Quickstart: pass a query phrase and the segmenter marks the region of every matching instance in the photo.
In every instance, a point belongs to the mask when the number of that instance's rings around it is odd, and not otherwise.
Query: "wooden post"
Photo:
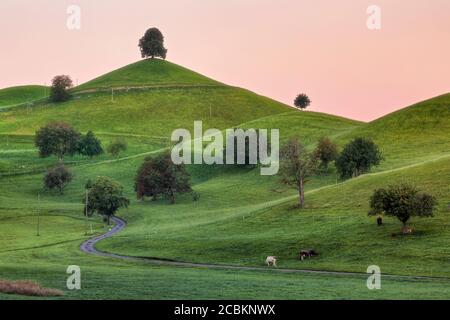
[[[85,235],[89,234],[88,233],[88,189],[86,189],[85,202]]]
[[[38,192],[38,212],[37,227],[37,236],[40,236],[40,195]]]

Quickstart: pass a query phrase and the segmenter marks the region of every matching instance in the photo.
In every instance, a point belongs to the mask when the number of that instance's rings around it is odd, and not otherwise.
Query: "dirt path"
[[[135,257],[111,253],[96,249],[95,245],[102,240],[111,237],[123,230],[126,226],[126,222],[118,217],[112,217],[111,219],[115,224],[107,233],[94,237],[82,243],[80,247],[81,250],[86,253],[98,256],[150,264],[155,265],[162,265],[178,267],[199,268],[230,270],[253,271],[278,272],[283,273],[292,273],[315,274],[341,276],[355,276],[363,278],[367,278],[368,274],[364,273],[316,270],[295,269],[277,268],[257,267],[218,264],[198,263],[184,262],[158,258]],[[410,280],[422,280],[449,281],[450,279],[445,277],[408,276],[382,274],[382,277]]]

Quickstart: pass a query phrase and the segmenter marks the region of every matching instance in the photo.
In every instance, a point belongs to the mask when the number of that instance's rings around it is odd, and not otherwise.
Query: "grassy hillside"
[[[339,141],[342,143],[353,137],[360,136],[371,137],[381,148],[386,157],[385,161],[380,168],[383,169],[389,169],[398,165],[406,165],[415,161],[431,159],[436,156],[448,154],[450,150],[450,94],[446,94],[441,96],[430,99],[393,113],[360,127],[355,130],[340,137]]]
[[[0,89],[0,110],[3,108],[12,106],[44,98],[48,95],[48,87],[36,85],[32,85],[28,86],[21,86],[13,87],[2,89]]]
[[[191,86],[220,85],[220,83],[180,66],[164,60],[156,59],[146,59],[129,65],[101,76],[79,86],[73,89],[77,91],[102,88],[119,87],[148,86],[164,86],[168,85],[173,86],[182,86],[187,85]]]
[[[86,181],[101,175],[110,176],[123,184],[132,204],[118,214],[129,222],[127,228],[120,234],[99,244],[100,249],[127,255],[157,257],[187,261],[263,267],[266,255],[278,255],[280,266],[297,269],[317,269],[365,272],[368,265],[379,264],[384,273],[449,277],[450,252],[447,244],[450,240],[448,204],[450,200],[449,109],[449,95],[435,98],[367,124],[321,113],[295,111],[287,106],[243,89],[226,86],[166,61],[145,60],[115,71],[75,88],[73,100],[59,104],[43,102],[35,105],[31,112],[23,107],[10,108],[0,114],[0,275],[9,279],[34,279],[47,286],[65,290],[66,266],[75,263],[82,267],[84,283],[82,292],[66,292],[66,298],[192,298],[269,298],[450,298],[449,281],[383,279],[383,291],[367,291],[365,277],[306,274],[284,274],[268,271],[211,270],[202,268],[174,268],[88,256],[79,250],[80,243],[86,239],[82,200]],[[220,129],[234,127],[280,129],[281,141],[297,134],[311,150],[319,137],[329,136],[341,146],[357,135],[372,137],[382,148],[387,161],[372,173],[350,181],[337,181],[334,167],[326,174],[314,176],[307,184],[306,210],[295,209],[296,193],[280,183],[279,176],[261,176],[258,170],[237,169],[232,167],[189,166],[194,190],[200,194],[200,200],[194,203],[189,195],[181,196],[174,206],[165,201],[141,202],[134,199],[133,180],[136,170],[146,156],[157,153],[169,145],[170,132],[177,128],[192,129],[194,120],[203,120],[204,130],[213,127]],[[117,137],[125,139],[129,145],[128,151],[115,158],[105,154],[93,160],[80,156],[65,159],[75,176],[63,195],[42,190],[43,169],[57,163],[56,158],[39,159],[33,143],[34,131],[51,120],[67,121],[83,132],[94,130],[105,145]],[[367,217],[368,199],[374,188],[402,180],[412,181],[425,191],[433,194],[440,200],[435,218],[411,220],[418,232],[412,236],[391,238],[391,233],[399,231],[400,222],[388,218],[384,227],[377,227],[373,218]],[[321,257],[301,262],[295,258],[299,248],[317,248]],[[94,233],[105,232],[100,218],[92,218]],[[40,216],[41,237],[35,236],[38,212]],[[113,101],[110,93],[101,90],[112,86],[116,88]],[[0,298],[17,298],[0,294]],[[124,87],[146,87],[125,90]]]

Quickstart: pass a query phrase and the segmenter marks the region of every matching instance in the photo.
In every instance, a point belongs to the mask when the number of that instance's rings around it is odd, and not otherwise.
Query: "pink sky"
[[[296,94],[306,92],[313,101],[310,110],[325,112],[362,120],[369,120],[427,98],[450,92],[450,0],[444,0],[244,0],[44,0],[0,0],[0,88],[25,84],[48,84],[55,74],[69,74],[80,83],[112,70],[140,59],[137,41],[148,27],[157,26],[165,34],[169,60],[228,84],[244,87],[291,105]],[[370,31],[366,26],[367,15],[366,10],[369,5],[378,5],[382,11],[382,28],[378,31]],[[81,6],[81,30],[71,31],[66,28],[67,7],[72,4]]]

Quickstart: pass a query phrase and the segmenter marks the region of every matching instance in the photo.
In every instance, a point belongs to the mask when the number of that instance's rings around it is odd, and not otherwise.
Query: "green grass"
[[[43,102],[34,105],[31,112],[21,105],[1,112],[0,126],[0,277],[10,279],[30,279],[67,292],[64,298],[229,299],[235,298],[250,299],[394,299],[398,298],[443,299],[450,297],[447,281],[393,279],[383,278],[382,290],[376,292],[366,289],[364,277],[308,274],[283,274],[270,271],[237,271],[155,266],[95,257],[80,252],[79,244],[86,239],[82,200],[86,180],[105,174],[121,182],[131,201],[130,208],[118,212],[129,224],[123,232],[98,244],[101,249],[126,255],[156,257],[195,262],[263,267],[266,255],[277,255],[281,267],[297,269],[316,269],[365,272],[368,265],[379,264],[383,273],[450,277],[449,224],[450,182],[450,95],[441,96],[400,111],[370,123],[364,123],[321,113],[295,111],[285,105],[242,89],[226,86],[166,61],[145,60],[112,72],[76,88],[73,100],[59,104]],[[222,130],[234,127],[280,129],[281,141],[297,134],[308,149],[313,149],[319,137],[328,136],[342,146],[355,136],[371,137],[380,145],[386,160],[370,174],[348,181],[337,181],[334,166],[325,174],[314,176],[307,185],[307,207],[303,210],[295,209],[296,193],[280,183],[278,176],[261,176],[258,170],[238,169],[226,166],[189,166],[193,187],[201,196],[197,203],[188,195],[180,197],[175,205],[169,205],[167,201],[141,202],[135,200],[133,181],[136,170],[145,157],[168,147],[171,131],[177,128],[192,129],[194,120],[203,120],[204,130],[214,127]],[[119,136],[128,142],[128,150],[116,158],[106,154],[91,160],[81,156],[67,157],[66,162],[74,173],[74,179],[63,195],[42,191],[43,171],[58,162],[56,158],[39,159],[33,141],[34,131],[51,120],[67,121],[83,132],[93,130],[105,145]],[[400,222],[388,217],[385,227],[377,227],[373,218],[367,217],[369,195],[377,187],[404,180],[413,182],[438,198],[440,204],[434,218],[411,220],[417,232],[412,236],[391,238],[391,234],[400,230]],[[83,272],[83,290],[76,292],[65,291],[66,267],[72,264],[81,265]],[[320,257],[302,262],[295,259],[299,248],[315,248],[321,253]],[[117,87],[149,87],[117,91],[112,102],[110,93],[93,91],[112,86]],[[95,234],[104,231],[99,217],[93,219]],[[41,216],[41,237],[35,236],[38,212]],[[0,294],[0,298],[21,298]]]
[[[44,98],[48,96],[48,87],[36,85],[32,85],[28,86],[20,86],[0,89],[0,110],[12,106],[30,102]]]
[[[379,145],[386,158],[380,169],[387,169],[401,165],[407,165],[416,161],[431,159],[437,155],[446,155],[450,149],[450,94],[446,94],[441,96],[421,102],[412,106],[398,111],[376,120],[349,133],[341,137],[341,141],[345,141],[352,137],[361,136],[370,137]]]
[[[220,83],[180,66],[164,60],[156,59],[146,59],[129,65],[96,78],[75,88],[74,91],[78,91],[102,88],[119,87],[148,86],[177,86],[190,85],[194,86],[217,85],[221,85]]]

